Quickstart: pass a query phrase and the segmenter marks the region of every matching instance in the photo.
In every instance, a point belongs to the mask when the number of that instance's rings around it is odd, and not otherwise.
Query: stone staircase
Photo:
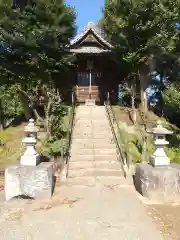
[[[125,181],[121,167],[121,165],[117,158],[117,152],[116,148],[111,131],[104,106],[88,106],[82,105],[77,108],[75,121],[75,125],[72,139],[71,152],[71,157],[69,163],[68,177],[67,184],[69,186],[75,185],[78,186],[96,186],[99,184],[114,184],[116,185],[121,184]]]

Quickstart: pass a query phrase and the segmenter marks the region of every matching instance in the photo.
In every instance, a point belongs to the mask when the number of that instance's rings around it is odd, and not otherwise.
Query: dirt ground
[[[172,204],[165,204],[151,205],[147,206],[148,215],[150,215],[155,223],[156,223],[158,227],[162,233],[164,240],[180,240],[180,203],[174,203]]]

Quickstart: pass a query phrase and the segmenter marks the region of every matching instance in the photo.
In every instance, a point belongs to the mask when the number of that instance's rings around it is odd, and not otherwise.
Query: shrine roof
[[[86,35],[87,37],[88,33],[92,32],[94,35],[99,41],[99,42],[104,44],[108,49],[113,48],[113,47],[105,38],[105,34],[101,28],[96,24],[92,22],[89,22],[85,28],[78,34],[77,35],[70,43],[70,47],[73,48],[73,46],[77,44],[83,40]],[[91,48],[91,50],[94,51],[99,51],[103,52],[108,50],[98,50],[92,47]],[[87,50],[87,48],[90,50],[90,47],[88,47],[86,48],[86,50],[84,48],[83,51],[88,51]],[[79,51],[81,50],[76,50]]]

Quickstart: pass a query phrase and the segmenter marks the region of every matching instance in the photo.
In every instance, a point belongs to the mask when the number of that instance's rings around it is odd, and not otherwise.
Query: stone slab
[[[135,174],[135,184],[136,188],[142,195],[143,196],[148,198],[152,200],[158,200],[166,202],[171,201],[179,201],[180,199],[180,165],[178,164],[170,164],[169,167],[161,167],[155,168],[148,164],[137,164]]]
[[[18,164],[9,166],[5,171],[5,199],[8,200],[12,199],[14,197],[20,196],[29,197],[35,199],[46,199],[51,197],[52,195],[53,188],[54,182],[54,174],[53,163],[47,162],[43,162],[36,166],[23,166]]]

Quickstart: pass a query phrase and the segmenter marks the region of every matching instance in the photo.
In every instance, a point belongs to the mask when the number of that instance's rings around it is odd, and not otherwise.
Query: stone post
[[[156,148],[156,149],[152,156],[150,160],[150,164],[154,167],[159,167],[168,166],[170,163],[170,161],[166,154],[164,149],[166,145],[170,144],[168,143],[170,142],[166,141],[166,135],[169,135],[174,133],[163,127],[162,126],[160,121],[158,121],[157,126],[158,127],[153,128],[153,131],[152,131],[154,138],[154,144]]]

